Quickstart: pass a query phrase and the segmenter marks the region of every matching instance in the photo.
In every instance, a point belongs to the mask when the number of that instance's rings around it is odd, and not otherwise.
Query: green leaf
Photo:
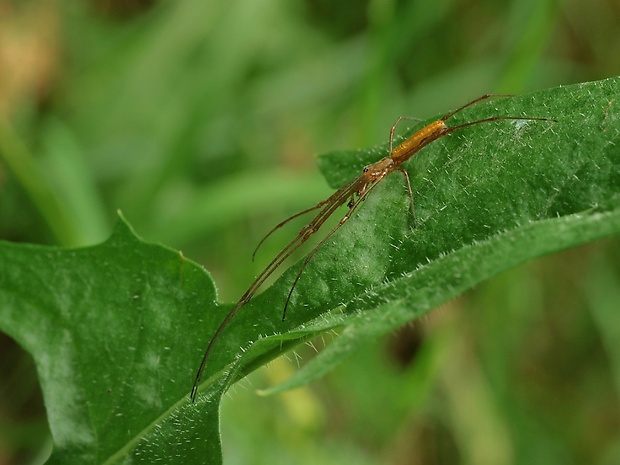
[[[554,118],[557,122],[525,121],[496,121],[466,128],[430,145],[409,162],[407,167],[414,192],[416,227],[408,230],[402,223],[409,213],[399,198],[407,198],[403,180],[380,187],[358,216],[363,225],[356,228],[355,252],[362,257],[366,250],[378,251],[380,257],[389,256],[389,263],[383,266],[374,258],[366,264],[385,273],[383,282],[375,282],[348,303],[346,329],[336,341],[287,381],[264,393],[274,393],[302,385],[322,375],[362,344],[411,321],[491,276],[530,259],[605,237],[620,233],[620,79],[613,79],[546,90],[531,95],[499,99],[467,109],[448,121],[450,126],[498,115]],[[320,158],[321,168],[332,186],[336,188],[386,151],[384,145],[368,151],[335,152]],[[393,228],[399,222],[402,233]]]
[[[0,253],[0,323],[3,329],[33,354],[42,386],[54,443],[54,451],[49,464],[104,464],[125,463],[132,455],[137,463],[154,463],[159,459],[179,454],[198,464],[206,455],[215,464],[221,454],[217,429],[219,396],[212,398],[213,407],[204,413],[185,401],[194,368],[190,362],[201,349],[187,342],[204,337],[200,323],[205,317],[205,309],[217,310],[214,287],[203,269],[176,252],[161,246],[146,244],[136,238],[124,222],[120,222],[111,238],[100,246],[74,250],[28,245],[1,244]]]
[[[547,90],[526,96],[494,100],[469,108],[448,121],[452,125],[496,115],[550,117],[558,121],[496,121],[466,128],[432,143],[406,164],[414,191],[416,223],[414,228],[403,178],[398,172],[376,188],[356,214],[316,253],[294,292],[286,321],[281,322],[282,307],[300,264],[294,265],[236,316],[217,343],[202,380],[198,401],[190,404],[188,394],[207,341],[232,306],[217,304],[214,284],[202,268],[171,249],[140,241],[122,220],[109,240],[98,246],[76,250],[0,243],[0,327],[33,354],[43,389],[55,446],[50,464],[192,463],[220,464],[219,409],[221,396],[234,381],[294,346],[328,330],[340,329],[339,337],[278,390],[297,386],[325,373],[363,343],[405,324],[494,274],[533,258],[620,232],[620,79],[615,79]],[[320,159],[321,168],[335,188],[360,173],[361,167],[386,155],[385,145],[371,150],[329,154]]]

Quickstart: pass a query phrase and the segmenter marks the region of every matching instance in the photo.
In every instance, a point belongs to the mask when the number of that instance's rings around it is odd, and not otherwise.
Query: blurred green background
[[[429,118],[487,92],[523,92],[620,74],[620,3],[616,0],[517,0],[511,1],[331,0],[92,0],[84,2],[0,0],[0,239],[68,246],[92,245],[107,238],[119,208],[143,238],[179,249],[212,272],[222,300],[235,301],[271,254],[289,238],[285,231],[271,239],[254,264],[250,252],[266,231],[289,214],[318,202],[331,192],[316,169],[314,155],[330,150],[356,148],[385,142],[391,125],[399,114]],[[553,256],[502,274],[420,321],[365,349],[319,383],[279,396],[263,398],[254,391],[287,377],[314,349],[307,347],[238,383],[224,401],[222,417],[224,453],[226,464],[620,464],[620,241],[609,240]],[[41,463],[51,445],[32,359],[5,336],[0,336],[0,465]]]

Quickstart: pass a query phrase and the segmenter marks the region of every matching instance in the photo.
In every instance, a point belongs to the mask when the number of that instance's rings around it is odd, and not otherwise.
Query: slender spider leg
[[[195,379],[190,396],[192,402],[195,400],[201,378],[215,343],[233,318],[252,298],[261,286],[282,263],[298,248],[320,229],[324,222],[332,215],[335,210],[346,202],[348,198],[358,192],[365,181],[364,174],[337,191],[325,201],[321,202],[323,208],[310,223],[301,230],[296,237],[285,246],[257,277],[220,324],[209,342]]]
[[[514,94],[485,94],[467,103],[445,115],[439,121],[445,121],[466,108],[475,104],[483,100],[491,98],[512,97]]]
[[[385,172],[381,177],[369,181],[368,184],[364,185],[361,193],[355,201],[353,198],[349,205],[349,210],[341,219],[336,226],[325,235],[321,240],[310,252],[306,257],[303,262],[290,289],[285,303],[282,317],[282,321],[285,320],[287,309],[294,290],[299,281],[304,270],[307,265],[321,246],[337,231],[344,225],[361,203],[365,200],[367,196],[385,177],[390,172]]]
[[[414,205],[414,199],[409,176],[408,172],[403,168],[401,168],[397,170],[400,171],[403,175],[405,179],[409,198],[410,200],[410,208],[413,221],[413,226],[415,229],[416,225],[416,219]]]
[[[300,246],[314,234],[315,234],[326,220],[338,207],[344,203],[349,196],[356,192],[359,181],[359,177],[337,191],[325,201],[321,202],[318,206],[322,206],[322,209],[309,224],[302,228],[295,238],[286,245],[257,277],[250,287],[242,297],[239,302],[243,301],[245,297],[249,300],[264,282],[279,266],[288,257]]]
[[[500,121],[504,120],[515,121],[544,121],[557,122],[557,120],[549,118],[539,117],[520,117],[500,116],[496,116],[470,122],[465,123],[452,127],[448,128],[445,133],[446,135],[458,130],[471,126],[478,124],[489,122]]]
[[[274,232],[282,227],[288,223],[292,220],[304,215],[321,207],[326,204],[327,200],[325,200],[320,202],[316,205],[312,207],[297,213],[291,216],[279,223],[274,227],[263,237],[254,250],[252,257],[253,262],[256,254],[261,246]]]

